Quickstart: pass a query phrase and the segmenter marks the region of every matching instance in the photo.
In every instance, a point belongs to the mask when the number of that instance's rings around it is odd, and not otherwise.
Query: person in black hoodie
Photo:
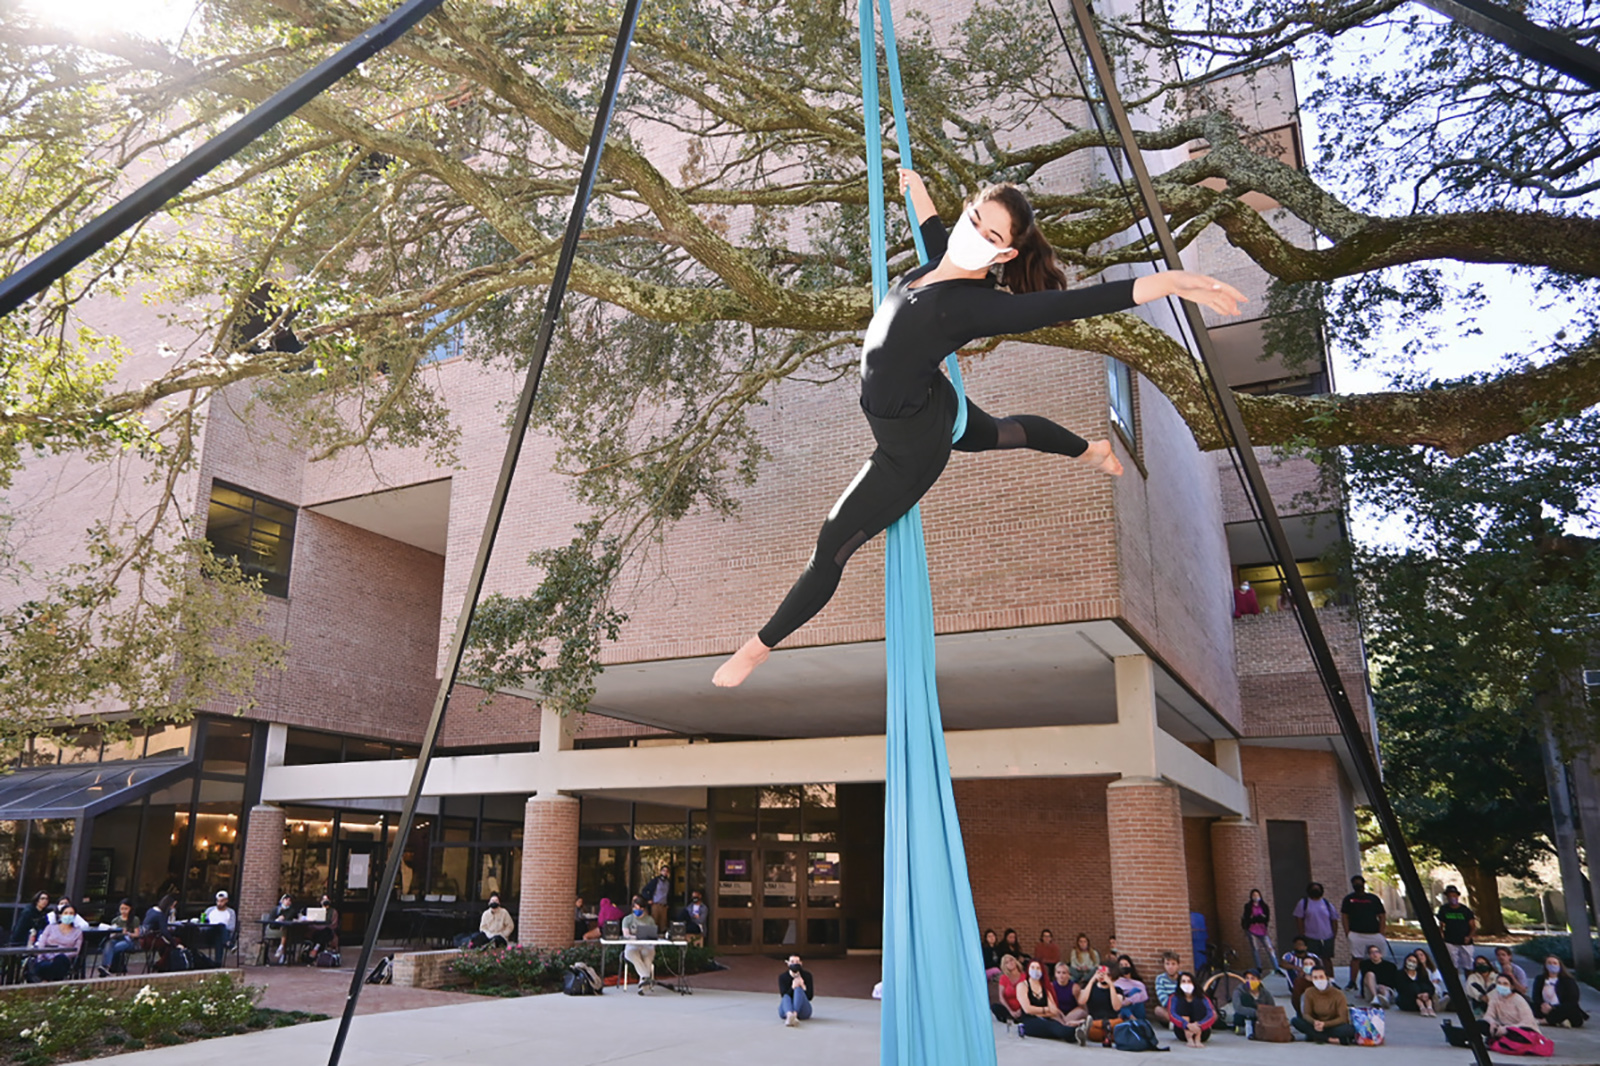
[[[1580,1028],[1588,1017],[1579,1004],[1579,990],[1577,982],[1557,956],[1551,955],[1545,958],[1544,971],[1534,979],[1531,996],[1536,1016],[1547,1024],[1573,1028]]]
[[[23,947],[31,946],[31,942],[43,929],[48,922],[48,917],[51,900],[49,892],[40,891],[34,898],[32,906],[21,910],[10,932],[9,942],[12,946]]]
[[[1269,933],[1271,910],[1260,890],[1252,888],[1244,906],[1240,923],[1249,940],[1255,967],[1267,975],[1278,970],[1275,950]]]
[[[815,984],[812,974],[803,968],[799,955],[790,955],[786,968],[779,978],[780,999],[779,1012],[786,1026],[793,1027],[800,1021],[809,1019],[813,1012],[812,1001],[815,997]]]

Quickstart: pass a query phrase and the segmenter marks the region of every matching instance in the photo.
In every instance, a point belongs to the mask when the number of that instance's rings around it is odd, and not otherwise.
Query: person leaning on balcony
[[[1322,1044],[1335,1039],[1342,1045],[1354,1044],[1356,1033],[1350,1020],[1349,1005],[1344,994],[1329,977],[1327,969],[1319,964],[1314,967],[1311,974],[1311,985],[1301,996],[1301,1015],[1291,1020],[1291,1026],[1313,1042]]]

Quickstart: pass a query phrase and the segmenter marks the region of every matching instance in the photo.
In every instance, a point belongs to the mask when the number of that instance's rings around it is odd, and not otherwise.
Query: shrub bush
[[[464,949],[450,964],[451,971],[465,980],[469,988],[479,991],[515,990],[521,992],[550,991],[560,987],[563,976],[574,963],[584,962],[599,972],[601,968],[601,945],[592,941],[570,947],[542,950],[513,944],[507,948]],[[714,969],[713,952],[704,946],[692,946],[687,949],[685,965],[690,974]],[[608,951],[608,961],[613,973],[617,958],[616,949]]]

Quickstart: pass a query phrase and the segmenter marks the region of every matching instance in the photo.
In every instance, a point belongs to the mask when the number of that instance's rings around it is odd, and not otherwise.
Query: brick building
[[[448,356],[427,366],[462,433],[455,467],[404,449],[311,462],[234,389],[213,400],[187,496],[221,547],[249,555],[269,580],[268,627],[290,647],[285,669],[263,680],[254,711],[156,732],[135,750],[109,749],[87,732],[76,745],[39,745],[28,768],[0,790],[0,904],[16,904],[41,885],[105,901],[177,890],[191,909],[232,887],[248,923],[287,890],[302,898],[331,889],[349,936],[364,930],[379,869],[394,847],[404,855],[392,933],[450,932],[472,925],[489,890],[510,899],[523,941],[547,945],[571,939],[571,896],[625,898],[664,860],[673,866],[675,905],[699,890],[711,908],[710,938],[722,952],[874,950],[882,938],[882,539],[856,553],[836,600],[737,691],[710,687],[713,668],[761,624],[806,561],[814,528],[871,447],[850,383],[782,386],[758,417],[772,455],[734,520],[694,514],[677,525],[650,566],[626,574],[623,639],[608,649],[592,713],[565,721],[525,694],[456,693],[418,823],[403,842],[394,829],[504,447],[502,407],[519,384],[507,371]],[[968,389],[990,412],[1043,412],[1091,437],[1112,436],[1128,473],[1115,480],[1040,454],[958,455],[923,505],[935,602],[941,697],[980,925],[1118,941],[1145,966],[1166,948],[1190,956],[1191,914],[1242,951],[1237,913],[1252,886],[1269,894],[1283,939],[1307,880],[1322,879],[1336,898],[1358,861],[1353,809],[1363,800],[1341,755],[1333,721],[1227,457],[1202,452],[1172,406],[1149,384],[1106,357],[1009,343],[968,365]],[[1321,560],[1344,536],[1340,496],[1306,460],[1262,455],[1352,693],[1366,693],[1363,647],[1347,593]],[[487,587],[524,593],[536,582],[527,554],[566,542],[584,514],[552,467],[553,441],[530,437]],[[137,509],[138,470],[46,461],[28,467],[19,489],[54,502],[40,526],[72,533],[110,508]],[[1327,366],[1289,366],[1265,351],[1260,320],[1218,325],[1217,336],[1231,384],[1260,391],[1328,389]],[[1298,152],[1292,81],[1282,67],[1261,70],[1249,116],[1257,129]],[[1228,276],[1263,306],[1264,278],[1211,233],[1190,248],[1194,268]],[[104,797],[46,788],[85,773],[114,782]],[[133,311],[124,328],[141,347],[161,326]],[[1247,580],[1261,613],[1234,614]]]

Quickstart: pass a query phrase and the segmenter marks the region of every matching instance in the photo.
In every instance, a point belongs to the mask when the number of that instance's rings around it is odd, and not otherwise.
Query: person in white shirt
[[[227,950],[233,942],[237,933],[237,912],[229,906],[229,892],[220,889],[216,894],[214,905],[203,912],[202,919],[203,923],[213,928],[209,932],[210,941],[214,946],[215,953],[214,962],[217,967],[223,967]]]
[[[68,897],[62,897],[55,906],[47,912],[47,924],[57,924],[61,912],[65,909],[72,911],[69,916],[71,923],[81,930],[87,930],[91,924],[78,913]]]
[[[503,907],[498,893],[490,893],[487,906],[480,919],[480,933],[484,940],[485,946],[506,947],[514,931],[515,923],[508,910]]]

